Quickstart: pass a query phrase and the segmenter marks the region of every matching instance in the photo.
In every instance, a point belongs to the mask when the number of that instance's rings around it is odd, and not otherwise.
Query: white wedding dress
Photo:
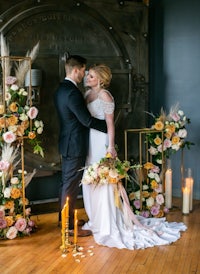
[[[91,184],[82,184],[84,204],[89,220],[83,227],[83,229],[90,229],[93,233],[94,239],[97,244],[106,246],[120,248],[118,249],[126,248],[131,250],[136,249],[141,249],[161,245],[166,245],[176,241],[180,238],[180,231],[184,231],[188,228],[183,223],[171,222],[172,223],[167,222],[165,218],[146,218],[134,215],[131,210],[127,202],[125,208],[122,204],[123,210],[122,210],[115,206],[115,201],[114,192],[115,184],[107,184],[99,186]],[[101,132],[93,129],[90,130],[89,151],[87,159],[86,166],[98,161],[103,157],[105,157],[108,138],[107,134]],[[99,98],[96,99],[88,104],[88,108],[93,117],[104,119],[104,112],[109,113],[114,110],[114,104],[104,102]],[[127,198],[123,186],[121,185],[121,190]]]

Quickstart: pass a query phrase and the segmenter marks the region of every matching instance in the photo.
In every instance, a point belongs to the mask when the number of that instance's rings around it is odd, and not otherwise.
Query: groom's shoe
[[[87,222],[85,220],[81,219],[79,219],[78,222],[78,226],[82,226]]]
[[[92,235],[92,231],[90,230],[83,230],[79,228],[78,231],[78,232],[77,236],[80,237],[84,237],[91,236]],[[70,236],[74,236],[74,230],[69,230],[69,234]]]

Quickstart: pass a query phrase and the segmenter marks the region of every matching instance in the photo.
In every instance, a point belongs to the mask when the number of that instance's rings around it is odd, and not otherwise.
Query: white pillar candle
[[[189,214],[190,200],[190,189],[186,186],[187,187],[183,187],[183,198],[182,213],[185,214]]]
[[[172,209],[172,171],[171,169],[167,169],[165,175],[165,206],[170,209],[171,207]]]
[[[192,177],[188,177],[186,178],[185,179],[185,183],[186,187],[188,187],[190,191],[190,197],[189,206],[189,210],[192,211],[193,209],[193,179]]]

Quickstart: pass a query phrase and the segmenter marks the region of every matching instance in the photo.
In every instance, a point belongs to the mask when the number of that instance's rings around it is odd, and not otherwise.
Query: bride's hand
[[[117,153],[115,149],[115,147],[108,147],[107,149],[107,153],[110,153],[114,159],[115,158],[117,157]]]

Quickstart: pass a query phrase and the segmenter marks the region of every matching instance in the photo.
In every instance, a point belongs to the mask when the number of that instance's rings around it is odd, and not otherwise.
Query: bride
[[[182,223],[169,223],[163,218],[146,218],[134,215],[129,205],[120,207],[115,206],[114,184],[97,185],[84,183],[86,174],[85,172],[82,179],[83,199],[86,212],[89,220],[83,227],[83,229],[88,229],[92,231],[96,243],[102,245],[110,247],[133,249],[137,249],[169,244],[180,238],[180,231],[184,231],[188,228]],[[88,109],[93,116],[100,119],[105,119],[107,124],[107,134],[98,131],[94,129],[90,129],[89,146],[89,151],[86,163],[86,167],[98,161],[102,158],[105,157],[106,153],[110,153],[114,159],[117,155],[115,148],[114,106],[115,108],[114,99],[107,89],[109,86],[112,76],[110,68],[103,64],[91,66],[85,80],[85,85],[89,88],[86,92],[85,97]],[[120,185],[121,191],[126,196],[124,188]],[[128,210],[130,218],[127,223],[127,211]]]

